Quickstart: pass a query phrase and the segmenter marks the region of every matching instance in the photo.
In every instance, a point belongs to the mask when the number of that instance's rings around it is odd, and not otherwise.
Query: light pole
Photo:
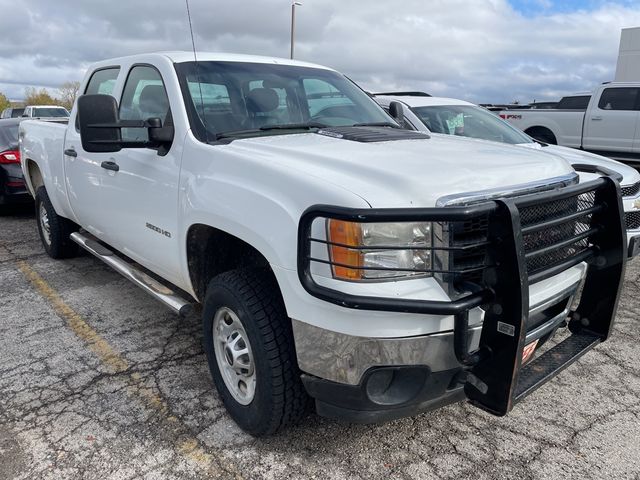
[[[296,6],[300,6],[303,5],[299,2],[293,1],[291,7],[291,28],[290,51],[290,58],[293,59],[294,57],[295,31],[295,12]]]

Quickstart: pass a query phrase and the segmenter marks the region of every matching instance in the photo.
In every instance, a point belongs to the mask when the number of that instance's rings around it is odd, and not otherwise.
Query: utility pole
[[[295,33],[295,14],[296,6],[300,6],[303,5],[299,2],[293,1],[291,7],[291,28],[290,51],[290,58],[293,59],[294,57]]]

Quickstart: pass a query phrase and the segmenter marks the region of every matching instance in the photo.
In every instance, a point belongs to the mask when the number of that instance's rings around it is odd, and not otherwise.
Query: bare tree
[[[59,100],[60,104],[69,110],[71,110],[75,101],[76,97],[78,96],[80,85],[80,81],[70,81],[63,83],[59,89]]]

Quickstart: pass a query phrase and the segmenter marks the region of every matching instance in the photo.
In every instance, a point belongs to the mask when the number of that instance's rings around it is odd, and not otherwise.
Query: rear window
[[[632,87],[624,87],[622,88],[608,88],[604,90],[599,101],[598,107],[603,110],[638,110],[638,93],[640,89]]]
[[[561,109],[586,110],[591,97],[590,95],[583,95],[581,96],[571,96],[563,97],[558,103],[556,108]]]
[[[65,109],[61,108],[34,108],[32,117],[55,118],[61,118],[68,117],[69,113]]]

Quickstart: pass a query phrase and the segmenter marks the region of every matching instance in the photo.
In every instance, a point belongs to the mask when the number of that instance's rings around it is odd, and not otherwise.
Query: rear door
[[[82,226],[97,237],[109,243],[113,240],[110,236],[105,224],[101,207],[106,199],[107,195],[103,188],[105,177],[100,166],[102,162],[112,160],[113,154],[109,153],[87,153],[82,149],[77,112],[77,108],[73,108],[65,138],[64,151],[64,161],[67,193],[71,207],[76,217]],[[119,66],[97,69],[92,75],[83,93],[88,94],[113,94],[120,71]]]
[[[75,146],[78,158],[82,157],[83,173],[75,173],[76,183],[70,186],[77,191],[74,203],[79,210],[78,215],[94,234],[139,263],[175,283],[181,283],[177,228],[178,186],[182,146],[176,140],[166,153],[150,148],[126,148],[114,153],[90,153],[83,151],[79,140]],[[126,75],[119,103],[120,118],[124,120],[144,120],[158,116],[164,125],[172,121],[171,109],[165,83],[158,69],[150,65],[133,65],[120,76]],[[147,130],[139,128],[122,129],[122,140],[141,141],[148,140]]]
[[[599,98],[593,100],[598,102],[587,110],[584,121],[583,138],[583,148],[590,150],[632,152],[640,113],[638,106],[640,99],[640,88],[636,87],[616,86],[610,86],[603,89]]]

